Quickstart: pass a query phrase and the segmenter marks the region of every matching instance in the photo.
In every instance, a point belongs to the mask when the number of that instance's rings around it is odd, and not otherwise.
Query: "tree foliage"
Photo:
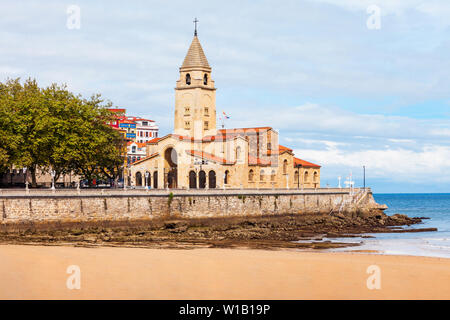
[[[120,174],[123,163],[123,148],[124,142],[120,134],[106,124],[113,118],[111,113],[107,108],[112,105],[103,101],[100,95],[94,95],[88,99],[83,98],[68,91],[66,86],[53,84],[45,88],[40,88],[35,80],[29,79],[22,84],[19,79],[13,79],[0,84],[0,133],[2,138],[0,142],[0,168],[9,166],[28,167],[32,177],[32,185],[36,187],[36,169],[39,168],[44,171],[54,170],[57,178],[61,175],[71,172],[78,174],[91,183],[93,179],[115,179]]]

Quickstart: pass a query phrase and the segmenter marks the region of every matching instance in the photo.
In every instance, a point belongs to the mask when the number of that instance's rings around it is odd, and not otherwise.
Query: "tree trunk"
[[[36,166],[34,165],[35,166],[31,166],[29,170],[30,170],[32,188],[37,188],[36,173]]]

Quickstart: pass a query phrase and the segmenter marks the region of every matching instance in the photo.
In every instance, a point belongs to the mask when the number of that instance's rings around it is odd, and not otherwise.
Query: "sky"
[[[351,174],[358,187],[363,183],[363,166],[366,166],[366,184],[377,193],[406,192],[450,192],[450,0],[372,0],[196,1],[51,1],[0,1],[0,82],[10,78],[36,78],[42,87],[54,82],[67,84],[70,90],[87,97],[97,92],[118,107],[127,108],[127,114],[151,118],[159,124],[161,136],[173,131],[174,89],[180,67],[193,37],[193,20],[197,16],[199,38],[212,69],[212,76],[216,85],[217,114],[224,111],[231,117],[225,124],[227,128],[238,127],[271,126],[280,132],[280,143],[294,149],[296,156],[321,165],[321,186],[337,186],[339,176],[344,180]]]

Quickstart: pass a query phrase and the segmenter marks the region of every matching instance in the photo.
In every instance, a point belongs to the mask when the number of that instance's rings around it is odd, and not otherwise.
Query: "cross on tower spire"
[[[197,36],[197,24],[199,21],[196,17],[193,22],[195,25],[194,37],[195,36]]]

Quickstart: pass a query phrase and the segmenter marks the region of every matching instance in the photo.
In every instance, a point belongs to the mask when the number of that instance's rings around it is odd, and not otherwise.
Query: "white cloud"
[[[307,156],[307,160],[312,161],[321,165],[331,172],[347,172],[350,170],[359,170],[364,164],[370,172],[372,177],[381,178],[387,178],[390,180],[417,183],[429,183],[435,181],[441,181],[450,182],[450,151],[450,147],[440,146],[431,146],[429,147],[424,147],[419,151],[414,151],[400,148],[396,149],[390,148],[383,148],[372,150],[362,150],[344,151],[335,147],[330,147],[326,150],[304,149],[296,149],[295,153],[303,157],[303,155]]]

